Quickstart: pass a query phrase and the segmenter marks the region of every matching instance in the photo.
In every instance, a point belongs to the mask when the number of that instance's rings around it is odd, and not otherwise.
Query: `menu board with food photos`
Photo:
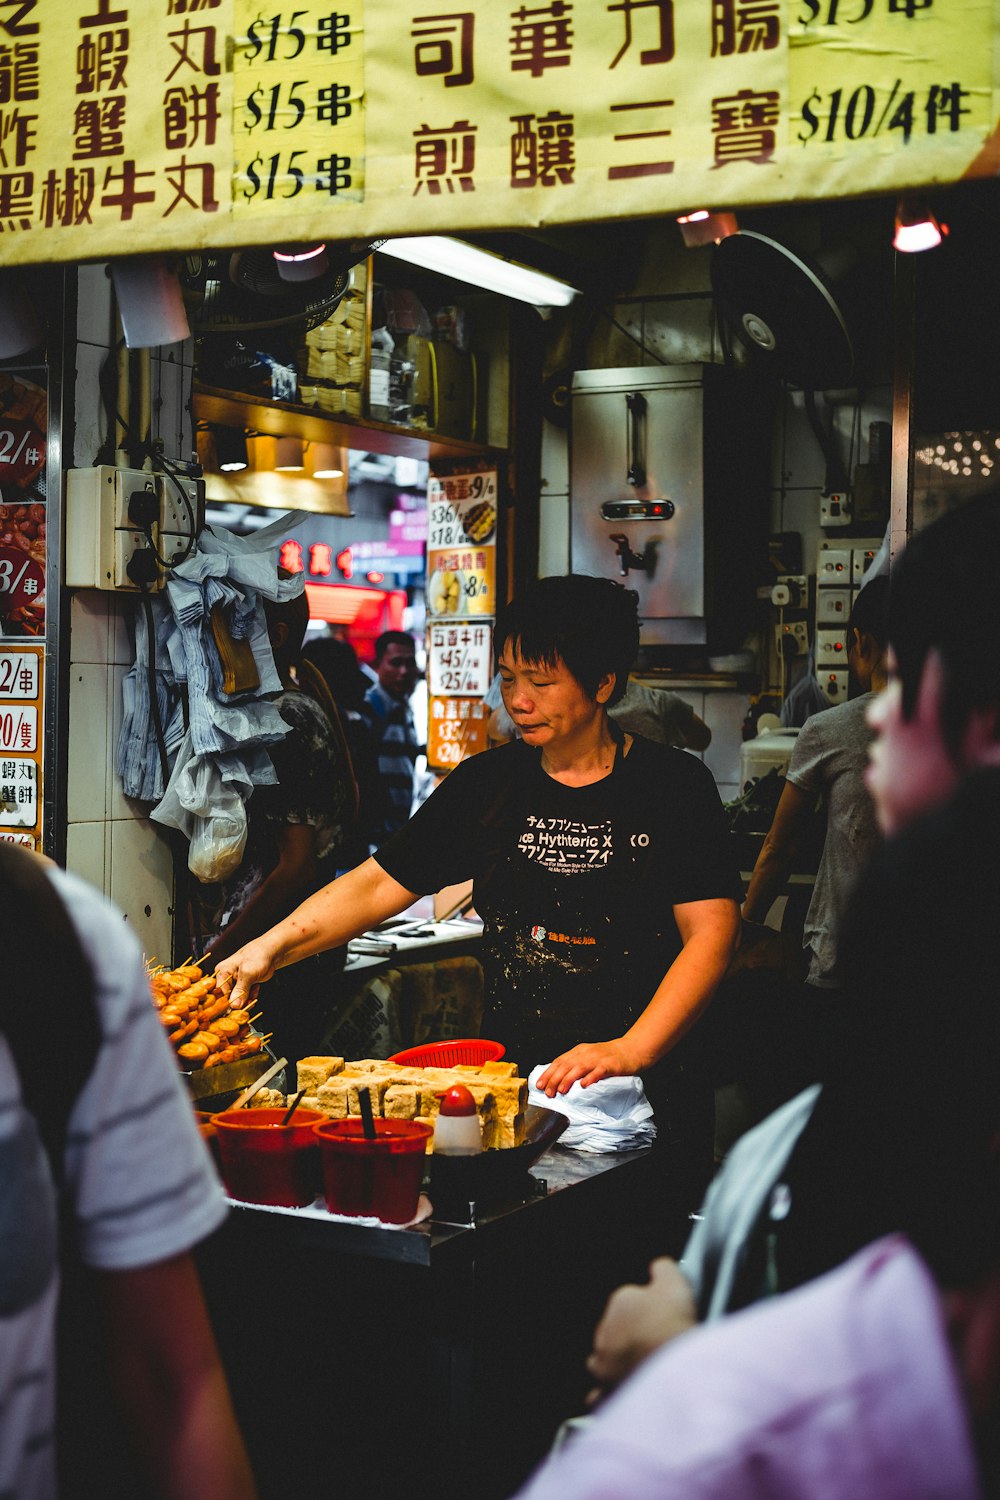
[[[45,607],[46,515],[45,477],[47,417],[47,393],[36,378],[29,379],[16,372],[0,371],[0,636],[39,636],[44,635]]]
[[[42,725],[43,719],[44,647],[25,645],[12,649],[0,649],[0,840],[13,842],[37,849],[41,849]]]
[[[487,713],[481,701],[490,683],[492,626],[496,611],[496,538],[498,515],[496,470],[485,466],[465,472],[432,472],[428,484],[428,528],[427,557],[428,765],[444,772],[469,755],[487,747]]]
[[[46,371],[34,367],[27,371],[0,370],[0,840],[41,850],[44,732],[45,604],[47,529],[46,479],[48,408]]]

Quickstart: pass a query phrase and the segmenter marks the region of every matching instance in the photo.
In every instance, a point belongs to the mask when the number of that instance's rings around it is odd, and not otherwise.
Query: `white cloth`
[[[597,1412],[585,1431],[569,1440],[522,1491],[520,1500],[824,1500],[978,1500],[980,1490],[959,1380],[952,1359],[938,1291],[924,1263],[904,1239],[892,1236],[866,1248],[843,1266],[803,1288],[689,1332],[653,1355]]]
[[[635,1076],[609,1078],[584,1088],[575,1081],[566,1094],[550,1098],[537,1088],[537,1080],[545,1070],[544,1064],[533,1069],[529,1076],[528,1103],[565,1114],[570,1122],[558,1144],[584,1152],[605,1153],[651,1145],[657,1139],[652,1107],[647,1100],[641,1079]]]
[[[68,910],[95,975],[95,998],[104,1034],[95,1066],[71,1113],[65,1155],[66,1193],[81,1257],[87,1266],[108,1271],[135,1269],[186,1251],[220,1225],[227,1211],[223,1193],[202,1140],[171,1049],[156,1016],[138,946],[117,912],[81,881],[61,870],[50,875]],[[0,1319],[0,1495],[14,1500],[52,1500],[56,1493],[54,1427],[54,1321],[58,1284],[54,1244],[41,1245],[21,1218],[13,1224],[3,1215],[0,1224],[6,1276],[26,1285],[38,1276],[38,1256],[49,1254],[49,1264],[40,1273],[46,1289],[31,1301],[27,1296]],[[25,1122],[17,1076],[7,1042],[0,1035],[0,1159],[7,1177],[8,1155]],[[31,1175],[38,1197],[51,1195],[46,1164],[20,1154],[14,1166]],[[39,1046],[58,1046],[58,1036],[39,1026]],[[11,1260],[11,1249],[25,1261],[20,1270]],[[0,1206],[17,1201],[5,1191]]]

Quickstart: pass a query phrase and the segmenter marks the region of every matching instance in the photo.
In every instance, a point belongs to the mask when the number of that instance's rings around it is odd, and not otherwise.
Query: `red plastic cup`
[[[219,1113],[213,1119],[223,1181],[229,1196],[244,1202],[290,1207],[303,1207],[313,1203],[320,1191],[319,1155],[314,1127],[326,1118],[320,1111],[298,1108],[288,1125],[281,1124],[286,1109],[242,1108]]]
[[[361,1118],[326,1120],[314,1128],[320,1145],[325,1199],[330,1212],[346,1216],[375,1217],[386,1223],[405,1224],[414,1218],[417,1210],[427,1146],[433,1127],[424,1121],[374,1119],[375,1139],[366,1138]]]

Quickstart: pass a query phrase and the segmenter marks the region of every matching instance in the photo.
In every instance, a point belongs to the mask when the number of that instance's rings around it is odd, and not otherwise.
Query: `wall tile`
[[[170,848],[149,820],[114,820],[108,825],[110,832],[110,897],[121,910],[138,939],[146,956],[168,962],[171,956],[173,876]]]
[[[744,691],[711,691],[705,694],[705,720],[712,731],[712,742],[702,756],[721,789],[723,785],[739,788],[739,752],[742,741],[742,725],[749,703],[749,695]]]
[[[569,521],[569,499],[567,495],[542,493],[539,508],[539,576],[561,575],[570,572]]]
[[[541,468],[543,479],[543,493],[563,494],[569,492],[569,452],[568,431],[547,420],[542,423],[542,445]]]
[[[109,670],[106,665],[84,663],[72,666],[69,673],[69,718],[68,731],[70,751],[67,781],[67,817],[69,823],[94,821],[108,816],[107,769],[109,754],[110,693]]]
[[[115,595],[107,595],[110,600],[109,613],[110,637],[110,662],[116,665],[132,666],[135,654],[130,625],[135,605],[132,599]]]
[[[79,266],[78,271],[78,295],[77,334],[79,341],[100,347],[105,350],[112,348],[114,337],[114,328],[112,304],[112,287],[105,263]]]
[[[95,590],[75,590],[71,596],[70,613],[70,659],[73,664],[103,664],[107,663],[113,629],[111,618],[112,596],[107,593]]]
[[[100,397],[100,372],[108,352],[96,346],[83,343],[76,348],[75,426],[73,466],[83,468],[92,465],[104,441],[108,420]]]
[[[188,460],[194,448],[193,424],[189,407],[191,392],[191,368],[176,356],[153,358],[151,374],[152,398],[152,436],[163,440],[165,457],[176,460]],[[179,352],[185,346],[174,346]]]
[[[66,868],[101,891],[106,893],[108,882],[107,859],[108,826],[104,821],[70,823],[67,829]]]

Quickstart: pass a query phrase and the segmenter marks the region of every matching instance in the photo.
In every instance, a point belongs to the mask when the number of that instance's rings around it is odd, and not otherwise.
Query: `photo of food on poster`
[[[46,532],[45,475],[47,418],[47,395],[42,386],[16,372],[0,372],[0,636],[38,636],[44,633]]]
[[[457,474],[431,474],[428,485],[427,610],[430,619],[494,616],[496,607],[496,576],[497,478],[495,469]]]

